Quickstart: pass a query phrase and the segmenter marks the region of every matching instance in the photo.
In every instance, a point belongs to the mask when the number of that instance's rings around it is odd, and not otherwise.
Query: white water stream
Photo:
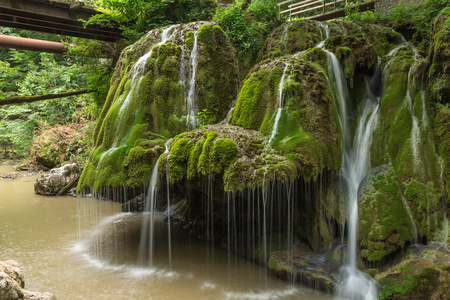
[[[364,100],[364,107],[358,122],[354,136],[352,141],[348,116],[347,104],[349,101],[348,91],[346,79],[341,66],[336,56],[331,52],[324,49],[324,42],[329,36],[330,31],[328,25],[318,21],[318,26],[321,33],[322,41],[316,46],[323,49],[327,54],[328,75],[330,83],[334,83],[335,88],[341,134],[342,164],[341,173],[345,183],[347,192],[347,206],[349,210],[348,223],[347,254],[347,260],[345,265],[340,269],[340,277],[341,283],[336,286],[336,296],[348,299],[360,300],[372,300],[377,299],[377,291],[375,283],[364,273],[358,270],[357,266],[358,234],[358,187],[361,182],[370,169],[369,155],[372,133],[373,129],[377,122],[379,102],[380,98],[372,89],[376,91],[379,84],[378,79],[380,75],[379,67],[380,61],[374,74],[369,80],[366,80],[366,96]]]
[[[274,123],[273,129],[271,135],[269,139],[269,143],[270,145],[278,131],[279,122],[283,108],[283,89],[285,81],[286,71],[289,65],[287,64],[286,64],[284,69],[283,70],[278,89],[278,107],[277,112]]]
[[[353,139],[351,135],[347,108],[348,98],[347,83],[341,67],[338,60],[334,54],[326,50],[328,58],[328,71],[331,82],[335,84],[336,95],[339,111],[339,120],[341,128],[342,136],[343,162],[341,172],[343,178],[346,185],[349,212],[348,221],[347,256],[347,263],[341,269],[340,276],[342,283],[337,286],[338,295],[345,298],[370,300],[378,298],[375,283],[366,275],[357,269],[358,229],[358,188],[361,181],[370,169],[369,162],[369,152],[371,141],[372,131],[377,119],[378,105],[379,97],[375,96],[371,91],[371,84],[376,82],[375,76],[379,76],[379,70],[376,71],[373,78],[366,83],[366,96],[363,110],[359,119]]]
[[[131,69],[129,77],[131,77],[130,89],[126,95],[124,100],[122,101],[123,96],[122,94],[114,105],[120,106],[118,115],[117,120],[122,120],[124,113],[128,111],[132,96],[132,95],[138,91],[142,80],[147,62],[152,53],[154,45],[152,45],[150,49],[147,53],[140,57]],[[116,132],[114,141],[110,148],[101,155],[98,165],[100,165],[103,159],[115,151],[123,145],[119,142],[119,138],[122,138],[118,131],[121,130],[122,123],[116,120],[114,131]],[[169,33],[172,29],[173,25],[164,29],[161,34],[161,41],[155,45],[160,45],[166,43],[169,38],[170,38]]]
[[[188,95],[186,99],[187,115],[187,122],[188,128],[193,129],[195,128],[195,109],[196,111],[195,104],[195,93],[196,83],[195,76],[196,78],[197,59],[198,49],[197,36],[198,32],[194,32],[194,42],[190,57],[190,71],[189,88]]]
[[[156,162],[153,168],[145,201],[144,216],[142,224],[141,236],[139,248],[139,263],[144,264],[148,260],[150,266],[153,266],[155,236],[155,213],[157,213],[156,208],[156,199],[158,184],[158,167],[161,155]],[[171,264],[171,238],[170,221],[168,224],[168,246],[169,268]],[[168,153],[168,147],[173,139],[168,139],[165,144],[165,153]],[[168,196],[168,209],[170,206],[170,199]],[[169,214],[169,221],[170,219],[170,212]]]

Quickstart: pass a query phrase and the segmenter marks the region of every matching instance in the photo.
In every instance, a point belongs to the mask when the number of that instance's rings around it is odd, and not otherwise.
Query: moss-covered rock
[[[384,91],[380,103],[380,118],[374,133],[374,141],[371,148],[371,162],[373,167],[391,161],[395,173],[395,177],[398,182],[403,195],[411,211],[419,236],[430,239],[436,231],[441,226],[442,212],[440,201],[442,195],[440,173],[441,169],[434,142],[427,101],[427,95],[423,88],[421,79],[425,70],[423,60],[418,58],[409,45],[401,48],[384,61]]]
[[[353,37],[366,40],[373,48],[380,57],[385,55],[400,42],[401,38],[400,34],[393,31],[389,28],[377,25],[361,22],[338,21],[322,22],[303,20],[297,20],[299,21],[287,22],[276,28],[268,37],[265,44],[259,54],[258,64],[268,59],[272,59],[305,51],[318,45],[320,41],[325,40],[325,27],[328,27],[330,37],[341,36]]]
[[[449,272],[450,256],[448,249],[438,246],[430,246],[419,249],[419,253],[411,255],[412,257],[390,268],[386,271],[376,275],[376,279],[379,285],[381,299],[448,299],[450,296],[450,276]]]
[[[98,188],[123,186],[135,187],[145,184],[149,179],[153,165],[163,149],[164,140],[189,129],[191,125],[186,100],[188,96],[190,78],[193,68],[196,67],[194,108],[208,111],[209,122],[217,122],[224,119],[236,95],[238,75],[235,53],[231,43],[220,27],[206,21],[154,29],[133,45],[125,49],[122,53],[111,81],[111,87],[105,104],[95,130],[95,148],[91,154],[78,186],[78,190],[86,188]],[[196,37],[198,41],[198,51],[194,65],[189,65]],[[167,39],[162,44],[163,33]],[[185,171],[178,170],[179,176]],[[175,177],[177,172],[172,170]]]
[[[171,182],[178,182],[184,179],[192,180],[207,177],[215,178],[216,174],[222,177],[224,191],[236,192],[248,188],[262,187],[275,179],[281,180],[294,179],[296,174],[295,166],[283,156],[273,153],[267,153],[263,151],[263,136],[257,132],[230,125],[210,125],[203,129],[181,134],[170,144],[168,155],[168,159]],[[164,172],[166,168],[160,167],[159,171]]]
[[[450,108],[446,106],[441,105],[437,104],[436,107],[435,121],[434,128],[435,137],[438,148],[439,154],[442,160],[442,176],[444,189],[444,193],[447,195],[445,199],[447,200],[445,207],[447,212],[450,210],[450,144]]]
[[[444,103],[442,104],[450,103],[450,19],[448,15],[443,14],[435,18],[432,23],[431,43],[428,55],[430,66],[429,71],[430,89],[431,99],[435,102]]]
[[[328,292],[333,292],[335,286],[338,282],[339,272],[343,262],[343,257],[339,253],[339,249],[334,246],[328,249],[328,253],[315,253],[300,243],[295,245],[296,251],[275,251],[271,253],[268,259],[267,266],[270,271],[279,277],[285,279],[295,282],[299,282],[319,290],[324,290]]]
[[[271,135],[271,144],[279,153],[286,156],[296,167],[299,175],[308,180],[315,177],[326,167],[330,170],[339,170],[340,166],[339,128],[337,119],[336,108],[326,75],[326,71],[318,64],[308,62],[301,58],[291,58],[293,59],[275,60],[257,65],[245,82],[238,96],[231,123],[249,129],[258,130],[267,135]],[[272,134],[280,95],[284,106],[279,120],[277,133]],[[316,55],[319,60],[323,60],[324,52],[318,49]],[[284,84],[280,83],[284,73]]]
[[[366,177],[361,184],[359,190],[359,216],[360,242],[362,247],[361,256],[371,262],[377,262],[400,249],[413,240],[413,230],[411,218],[409,217],[408,208],[404,205],[400,188],[398,185],[393,168],[389,164],[373,169]]]
[[[339,60],[343,69],[345,77],[347,78],[350,87],[353,88],[353,79],[356,70],[362,73],[368,73],[376,67],[377,58],[377,54],[372,45],[364,38],[359,38],[351,36],[334,36],[336,37],[331,37],[325,41],[325,45],[326,49],[336,54],[336,56]]]

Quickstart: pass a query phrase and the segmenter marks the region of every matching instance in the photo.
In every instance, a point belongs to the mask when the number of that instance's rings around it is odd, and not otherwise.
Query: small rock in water
[[[23,276],[21,272],[20,266],[18,262],[11,260],[6,261],[0,261],[0,300],[32,299],[35,300],[56,300],[56,297],[52,294],[47,292],[43,293],[37,292],[31,292],[24,289],[25,283]]]
[[[144,196],[142,193],[134,198],[128,201],[122,205],[122,212],[142,212],[144,209]]]
[[[36,181],[34,188],[36,194],[47,195],[55,195],[59,192],[68,184],[74,179],[80,176],[82,171],[80,167],[75,164],[69,164],[62,167],[53,169],[47,174],[41,175]]]

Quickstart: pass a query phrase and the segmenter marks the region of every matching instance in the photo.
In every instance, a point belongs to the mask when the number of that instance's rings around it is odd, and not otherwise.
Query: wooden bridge
[[[106,28],[95,25],[85,28],[82,20],[87,20],[93,15],[97,13],[94,9],[84,6],[82,2],[70,2],[54,0],[0,0],[0,26],[34,31],[74,37],[78,37],[109,42],[115,42],[121,38],[121,31],[116,28]]]
[[[294,3],[291,3],[297,0],[287,0],[276,4],[278,5],[280,15],[289,13],[290,20],[292,20],[292,16],[296,16],[307,19],[320,21],[324,21],[340,17],[345,17],[347,9],[357,9],[361,12],[375,9],[375,1],[369,1],[358,4],[351,5],[346,8],[347,0],[306,0]]]

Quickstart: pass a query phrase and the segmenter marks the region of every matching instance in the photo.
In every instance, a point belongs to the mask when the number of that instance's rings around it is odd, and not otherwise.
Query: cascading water
[[[158,174],[158,166],[161,155],[156,162],[153,168],[146,197],[145,203],[144,214],[145,214],[142,225],[141,236],[139,248],[139,260],[142,265],[148,258],[148,260],[151,267],[153,264],[154,252],[154,244],[155,240],[154,236],[155,228],[156,199],[157,194]],[[168,147],[173,139],[168,139],[165,144],[165,153],[169,152],[168,151]],[[169,224],[169,239],[168,243],[170,252],[171,248],[170,233],[170,221]],[[171,255],[169,252],[169,261],[170,261]],[[169,213],[170,216],[170,210]]]
[[[190,57],[190,71],[189,88],[188,95],[186,99],[187,115],[187,122],[188,128],[193,129],[195,128],[195,93],[196,83],[195,76],[196,78],[197,58],[198,51],[197,36],[198,32],[194,32],[194,42]]]
[[[273,129],[271,135],[269,139],[269,144],[270,144],[277,133],[278,131],[279,122],[283,108],[283,87],[284,87],[286,71],[289,65],[287,64],[286,64],[281,77],[278,89],[278,107],[277,112],[274,123]]]
[[[346,80],[339,62],[334,54],[327,50],[328,60],[328,71],[330,76],[330,80],[335,83],[336,92],[336,96],[339,108],[339,117],[342,134],[343,163],[341,171],[347,190],[349,214],[348,222],[347,261],[346,265],[342,267],[340,275],[342,282],[337,288],[339,296],[354,299],[363,299],[368,300],[377,298],[376,287],[373,281],[357,268],[358,215],[357,194],[359,185],[362,180],[369,170],[369,152],[372,130],[377,118],[378,105],[379,97],[374,96],[371,90],[371,83],[376,82],[375,78],[366,84],[367,90],[363,111],[359,120],[353,140],[351,139],[350,126],[348,122],[347,104],[348,100],[348,96]],[[378,69],[373,76],[379,76]]]
[[[129,108],[132,96],[132,95],[138,91],[142,80],[147,62],[153,51],[153,45],[149,52],[140,57],[133,67],[130,73],[129,77],[131,77],[130,89],[122,102],[122,94],[119,98],[115,105],[120,105],[118,116],[117,120],[122,120],[125,113]],[[121,138],[119,131],[121,128],[121,122],[116,122],[116,128],[114,128],[116,133],[115,138],[111,147],[101,155],[100,160],[98,165],[100,166],[100,164],[104,158],[115,151],[122,146],[119,142],[119,138]],[[172,29],[173,25],[164,29],[161,34],[161,41],[155,45],[160,45],[165,43],[170,38],[169,33]]]

